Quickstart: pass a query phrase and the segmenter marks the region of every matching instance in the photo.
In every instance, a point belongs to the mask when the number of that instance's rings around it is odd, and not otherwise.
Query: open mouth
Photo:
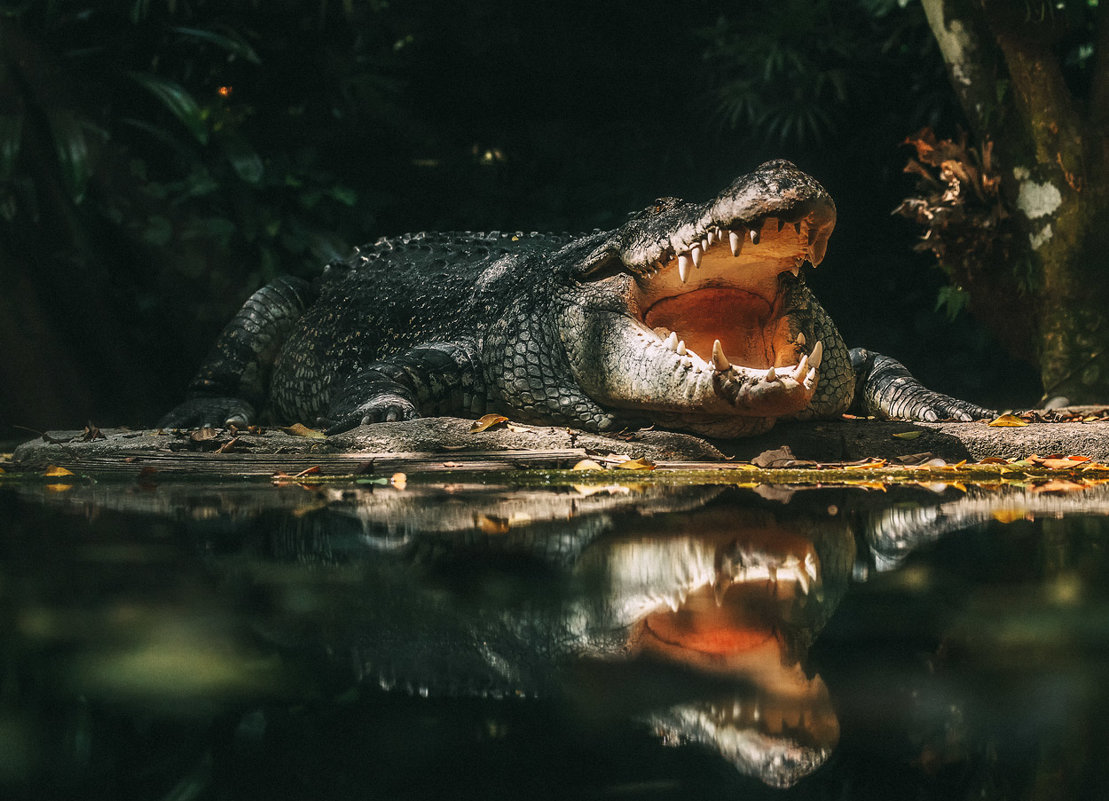
[[[823,259],[829,230],[808,217],[792,222],[769,216],[748,226],[711,227],[683,248],[676,248],[654,262],[653,269],[637,276],[634,297],[644,325],[652,330],[675,355],[707,364],[717,373],[725,373],[734,366],[762,372],[757,378],[769,382],[788,380],[800,385],[814,384],[823,353],[823,344],[804,332],[790,316],[788,289],[798,281],[800,268],[806,259],[815,265]]]

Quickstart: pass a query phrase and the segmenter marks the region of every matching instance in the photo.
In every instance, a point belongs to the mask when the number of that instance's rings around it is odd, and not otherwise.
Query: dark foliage
[[[787,156],[818,176],[841,202],[841,221],[829,265],[815,279],[850,341],[884,347],[911,360],[913,343],[927,336],[968,341],[966,364],[985,340],[929,314],[941,277],[889,266],[906,260],[912,232],[886,221],[903,192],[897,143],[922,124],[951,128],[953,114],[942,70],[918,8],[891,1],[754,3],[726,12],[702,4],[561,2],[541,5],[485,0],[465,3],[301,0],[126,0],[25,3],[5,0],[0,10],[0,311],[0,425],[48,426],[148,422],[176,398],[221,325],[254,288],[279,273],[307,274],[319,264],[379,235],[426,228],[584,229],[612,224],[659,194],[705,196],[767,157]],[[943,379],[935,384],[974,395],[979,389]],[[888,319],[896,319],[903,332],[877,335]]]

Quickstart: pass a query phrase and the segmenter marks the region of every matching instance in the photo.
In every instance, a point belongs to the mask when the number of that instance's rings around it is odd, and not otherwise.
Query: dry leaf
[[[49,466],[44,473],[44,476],[50,477],[73,476],[73,472],[65,468],[57,466]]]
[[[281,430],[290,435],[311,438],[326,438],[326,434],[318,430],[309,428],[300,422],[287,427],[282,427]]]
[[[321,473],[321,469],[318,465],[316,466],[312,466],[301,471],[293,476],[293,478],[298,478],[310,475],[315,475]]]
[[[912,440],[921,436],[923,432],[919,430],[909,430],[911,431],[900,432],[892,434],[893,437],[905,440]]]
[[[603,466],[597,462],[591,459],[583,459],[576,463],[572,468],[572,470],[604,470]]]
[[[636,470],[651,470],[655,469],[655,464],[647,458],[639,458],[637,459],[629,459],[616,465],[617,469]]]
[[[213,428],[208,427],[195,430],[190,434],[190,439],[195,442],[202,442],[211,440],[217,438],[219,435],[217,430]]]
[[[997,510],[991,513],[993,519],[1003,524],[1009,524],[1018,521],[1022,521],[1028,519],[1028,514],[1026,510],[1022,509],[1017,509],[1003,510]]]
[[[979,460],[979,464],[1009,464],[1008,460],[1000,457],[995,457],[991,456],[989,457],[985,457]]]
[[[391,476],[389,483],[397,490],[406,490],[407,477],[405,473],[397,472]]]
[[[1029,424],[1020,418],[1012,414],[1003,414],[988,423],[990,427],[1023,427]]]
[[[483,416],[473,423],[470,429],[469,433],[478,433],[489,429],[499,424],[506,423],[509,419],[502,415],[491,413]]]

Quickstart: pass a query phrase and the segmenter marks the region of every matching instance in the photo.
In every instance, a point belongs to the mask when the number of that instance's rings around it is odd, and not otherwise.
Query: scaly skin
[[[789,163],[776,160],[740,178],[707,204],[663,198],[615,230],[587,234],[419,233],[381,240],[328,267],[312,286],[297,279],[280,279],[254,295],[224,331],[181,404],[160,421],[163,428],[253,422],[257,410],[274,419],[318,424],[335,433],[362,424],[440,414],[474,415],[496,410],[523,422],[564,425],[599,431],[649,424],[718,437],[742,436],[767,430],[776,420],[835,415],[851,408],[857,394],[866,413],[921,419],[982,417],[989,410],[924,389],[895,361],[863,350],[850,355],[837,330],[808,288],[798,267],[805,261],[820,264],[835,220],[835,205],[818,183]]]

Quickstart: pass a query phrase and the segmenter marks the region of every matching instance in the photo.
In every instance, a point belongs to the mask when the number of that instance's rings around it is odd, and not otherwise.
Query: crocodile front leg
[[[221,333],[211,353],[189,385],[186,400],[163,417],[158,424],[160,428],[221,427],[232,423],[242,426],[253,423],[257,410],[265,405],[272,366],[279,350],[295,324],[315,298],[310,283],[298,278],[286,276],[277,279],[254,293]]]
[[[851,363],[856,375],[855,410],[863,414],[885,418],[919,421],[933,421],[947,419],[968,421],[996,416],[995,411],[928,389],[915,379],[904,365],[889,357],[860,348],[850,349]]]
[[[329,434],[345,431],[358,425],[456,413],[483,413],[486,405],[486,393],[475,342],[440,342],[423,344],[395,357],[367,365],[345,381],[332,398],[328,411],[319,421]]]

